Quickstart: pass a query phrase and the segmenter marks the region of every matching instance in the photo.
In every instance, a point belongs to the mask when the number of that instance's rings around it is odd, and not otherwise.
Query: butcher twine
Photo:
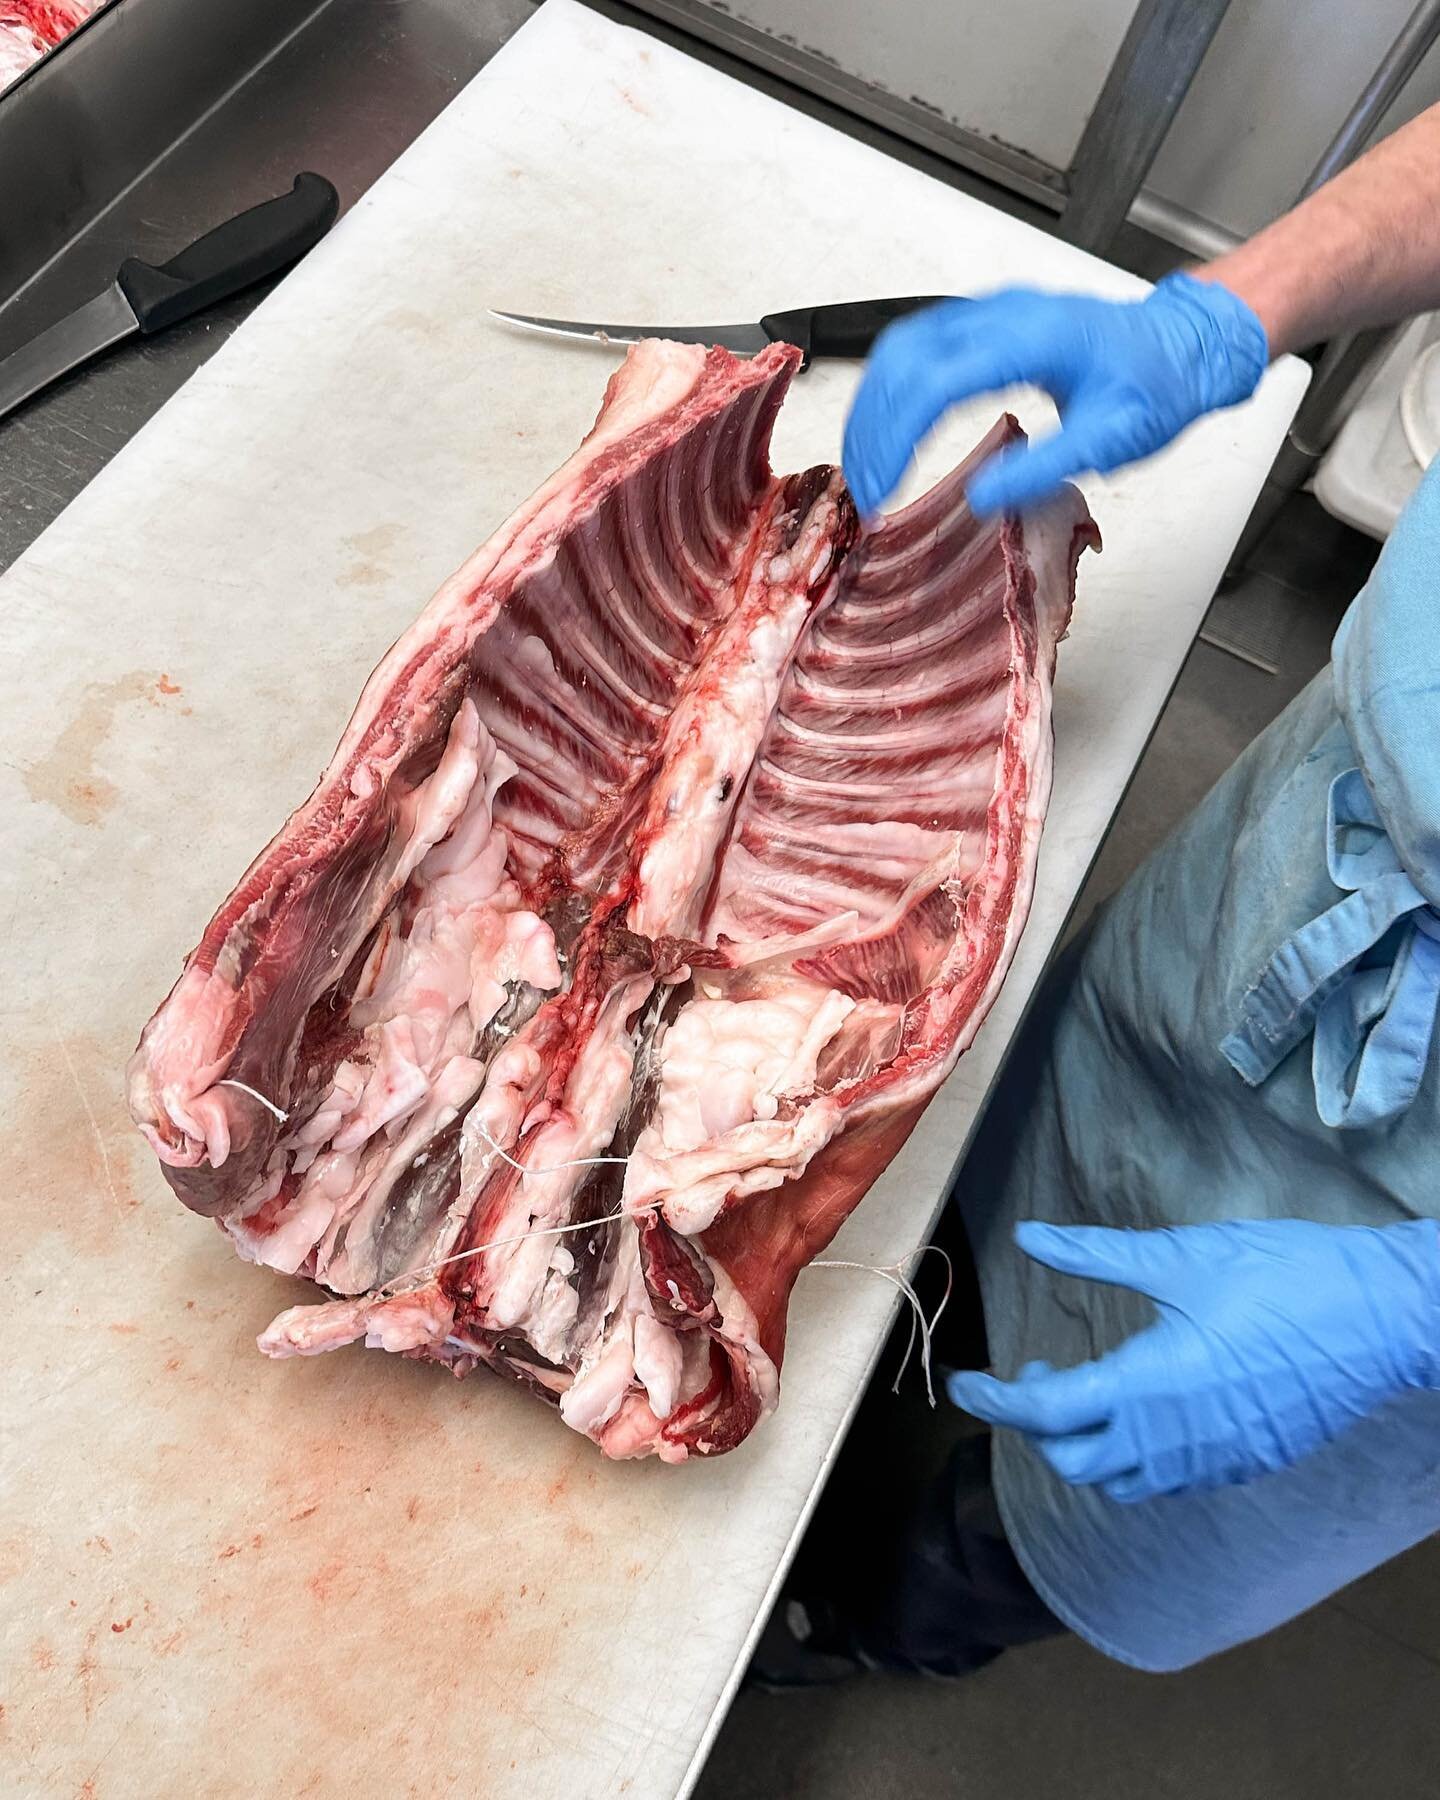
[[[935,1245],[923,1245],[895,1264],[877,1265],[843,1259],[816,1259],[805,1265],[807,1269],[840,1269],[869,1273],[886,1281],[900,1292],[911,1308],[910,1335],[891,1390],[897,1393],[919,1337],[928,1401],[932,1408],[936,1407],[932,1367],[932,1335],[949,1301],[953,1284],[953,1268],[947,1252]],[[499,1248],[511,1247],[536,1236],[559,1237],[611,1222],[633,1219],[638,1212],[656,1210],[659,1200],[637,1208],[620,1208],[608,1215],[554,1227],[536,1227],[474,1247],[408,1272],[377,1292],[377,1299],[389,1298],[402,1291],[398,1283],[416,1284],[445,1267]],[[922,1303],[905,1270],[927,1253],[939,1254],[946,1266],[946,1288],[933,1314],[927,1317]],[[508,1153],[477,1120],[473,1129],[498,1157],[525,1178],[582,1167],[607,1165],[628,1166],[629,1157],[602,1156],[572,1159],[537,1168],[527,1167]],[[284,1124],[289,1118],[286,1111],[245,1083],[233,1078],[222,1078],[218,1085],[232,1086],[250,1095]]]

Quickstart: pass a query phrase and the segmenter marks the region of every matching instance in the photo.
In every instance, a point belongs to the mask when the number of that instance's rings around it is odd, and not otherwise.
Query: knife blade
[[[133,257],[122,263],[112,285],[0,361],[0,419],[48,386],[131,335],[151,336],[273,274],[297,260],[322,237],[338,214],[338,196],[330,181],[308,171],[297,176],[291,191],[251,208],[222,223],[163,264],[154,265]]]
[[[909,313],[938,303],[943,296],[909,296],[824,304],[768,314],[754,324],[667,326],[599,323],[541,317],[491,309],[492,316],[519,329],[570,339],[588,339],[600,344],[632,344],[648,338],[663,338],[678,342],[721,346],[739,355],[754,356],[776,341],[791,343],[801,350],[805,367],[816,357],[859,358],[867,355],[880,333],[893,321]]]

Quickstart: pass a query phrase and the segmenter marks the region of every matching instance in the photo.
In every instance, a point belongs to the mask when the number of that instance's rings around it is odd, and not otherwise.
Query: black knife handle
[[[323,236],[337,216],[339,201],[334,185],[316,173],[298,174],[290,192],[255,206],[219,225],[162,265],[154,265],[132,257],[121,264],[117,282],[133,310],[143,335],[158,332],[272,275],[297,260]]]
[[[941,296],[915,296],[826,304],[767,315],[760,323],[772,341],[788,342],[801,348],[807,362],[815,357],[862,358],[868,354],[878,336],[893,321],[909,313],[939,303]]]

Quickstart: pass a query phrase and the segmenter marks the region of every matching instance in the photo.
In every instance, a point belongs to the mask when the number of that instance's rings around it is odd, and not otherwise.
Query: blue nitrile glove
[[[1145,1231],[1023,1222],[1015,1239],[1028,1256],[1063,1273],[1133,1288],[1156,1302],[1158,1320],[1098,1360],[1057,1372],[1041,1362],[1027,1365],[1012,1383],[972,1371],[953,1374],[947,1384],[952,1401],[980,1418],[1025,1432],[1058,1475],[1074,1484],[1097,1484],[1117,1502],[1238,1483],[1293,1464],[1405,1390],[1440,1387],[1440,1223],[1424,1218],[1381,1228],[1330,1226],[1298,1220],[1234,1221]]]
[[[977,515],[1018,509],[1051,495],[1064,479],[1090,470],[1107,471],[1156,452],[1199,416],[1250,397],[1270,357],[1265,331],[1249,305],[1221,285],[1178,273],[1165,277],[1144,301],[1122,302],[1012,288],[975,301],[948,301],[901,319],[886,330],[874,346],[847,424],[843,455],[844,475],[862,516],[873,517],[900,481],[917,444],[951,405],[1020,382],[1046,389],[1058,404],[1063,427],[1030,448],[1019,447],[982,469],[969,485],[969,501]]]

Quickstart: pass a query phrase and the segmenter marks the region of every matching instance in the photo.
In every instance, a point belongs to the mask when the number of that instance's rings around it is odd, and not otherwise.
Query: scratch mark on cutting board
[[[145,698],[158,705],[160,696],[180,692],[164,672],[137,670],[108,682],[87,684],[77,710],[50,750],[22,772],[31,799],[54,806],[79,825],[99,824],[118,796],[115,784],[95,769],[96,758],[111,734],[119,706]]]
[[[101,1160],[105,1184],[117,1211],[123,1211],[124,1207],[115,1184],[110,1158],[97,1117],[86,1093],[70,1050],[63,1038],[57,1037],[55,1041],[68,1070],[74,1087],[91,1129]]]
[[[87,1634],[84,1647],[76,1665],[76,1676],[80,1688],[84,1716],[87,1723],[92,1720],[98,1700],[102,1695],[105,1684],[95,1652],[98,1628],[92,1628]]]

